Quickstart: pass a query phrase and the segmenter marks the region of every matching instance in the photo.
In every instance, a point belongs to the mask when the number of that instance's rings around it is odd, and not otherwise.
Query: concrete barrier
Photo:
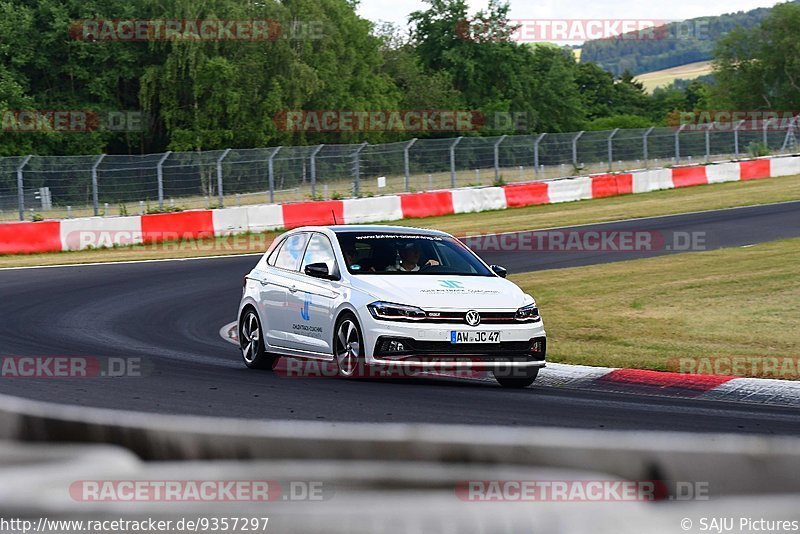
[[[548,194],[550,203],[568,202],[588,199],[592,199],[592,180],[588,177],[581,177],[562,180],[556,180],[547,182],[548,186]]]
[[[248,231],[255,233],[274,230],[284,227],[283,212],[280,205],[270,204],[266,205],[255,205],[246,207],[248,226]]]
[[[222,236],[249,232],[249,220],[247,207],[233,207],[231,208],[216,209],[212,210],[214,234],[217,236]]]
[[[706,173],[708,184],[719,183],[734,181],[739,181],[741,178],[741,170],[739,162],[729,162],[715,165],[710,165],[706,167]]]
[[[400,197],[395,195],[356,199],[348,199],[343,201],[344,224],[359,224],[398,220],[402,219],[403,215]]]
[[[633,178],[633,194],[652,192],[660,190],[673,188],[672,175],[671,169],[665,168],[661,169],[656,169],[637,171],[631,173]]]
[[[140,216],[132,216],[128,217],[94,217],[60,220],[60,234],[62,246],[62,250],[80,250],[90,248],[101,248],[142,244],[142,225]]]
[[[452,196],[453,208],[455,213],[466,213],[505,209],[507,208],[506,197],[503,188],[499,187],[483,187],[485,188],[461,189],[452,190]]]

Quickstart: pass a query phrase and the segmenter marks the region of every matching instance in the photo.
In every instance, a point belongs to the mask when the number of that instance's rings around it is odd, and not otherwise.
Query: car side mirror
[[[329,273],[327,264],[322,262],[318,263],[313,263],[305,266],[304,271],[305,274],[316,278],[329,279],[335,278]]]
[[[491,265],[490,267],[494,273],[498,275],[499,277],[506,278],[507,276],[507,269],[501,266],[497,265]]]

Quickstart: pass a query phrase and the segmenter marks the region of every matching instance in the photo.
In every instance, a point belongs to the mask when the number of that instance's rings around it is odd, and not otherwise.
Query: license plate
[[[452,344],[471,343],[500,343],[500,331],[451,331],[450,336],[450,340]]]

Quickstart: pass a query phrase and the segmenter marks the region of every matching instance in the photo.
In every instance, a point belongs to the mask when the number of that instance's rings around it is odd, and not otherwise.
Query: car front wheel
[[[253,369],[272,369],[277,357],[273,354],[266,352],[263,333],[257,313],[249,307],[242,316],[239,325],[239,340],[244,362],[247,367]]]
[[[516,368],[497,370],[493,371],[493,375],[499,384],[504,387],[517,389],[529,386],[534,382],[538,375],[539,367],[533,367],[531,368]]]
[[[346,378],[351,378],[364,375],[364,350],[361,332],[356,318],[351,313],[345,313],[338,320],[336,324],[334,342],[334,355],[339,376]]]

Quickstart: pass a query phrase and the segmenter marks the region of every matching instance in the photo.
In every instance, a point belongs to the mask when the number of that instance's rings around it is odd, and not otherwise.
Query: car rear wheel
[[[334,355],[339,376],[346,378],[351,378],[364,375],[364,353],[363,340],[358,322],[352,314],[347,313],[342,315],[338,320],[336,324],[334,342]]]
[[[242,316],[239,325],[239,340],[244,362],[247,367],[253,369],[272,369],[276,361],[276,355],[266,352],[263,334],[260,322],[257,314],[254,309],[248,308]]]
[[[494,377],[501,386],[508,388],[524,388],[531,385],[538,376],[539,367],[533,367],[531,368],[516,368],[497,370],[493,371]]]

